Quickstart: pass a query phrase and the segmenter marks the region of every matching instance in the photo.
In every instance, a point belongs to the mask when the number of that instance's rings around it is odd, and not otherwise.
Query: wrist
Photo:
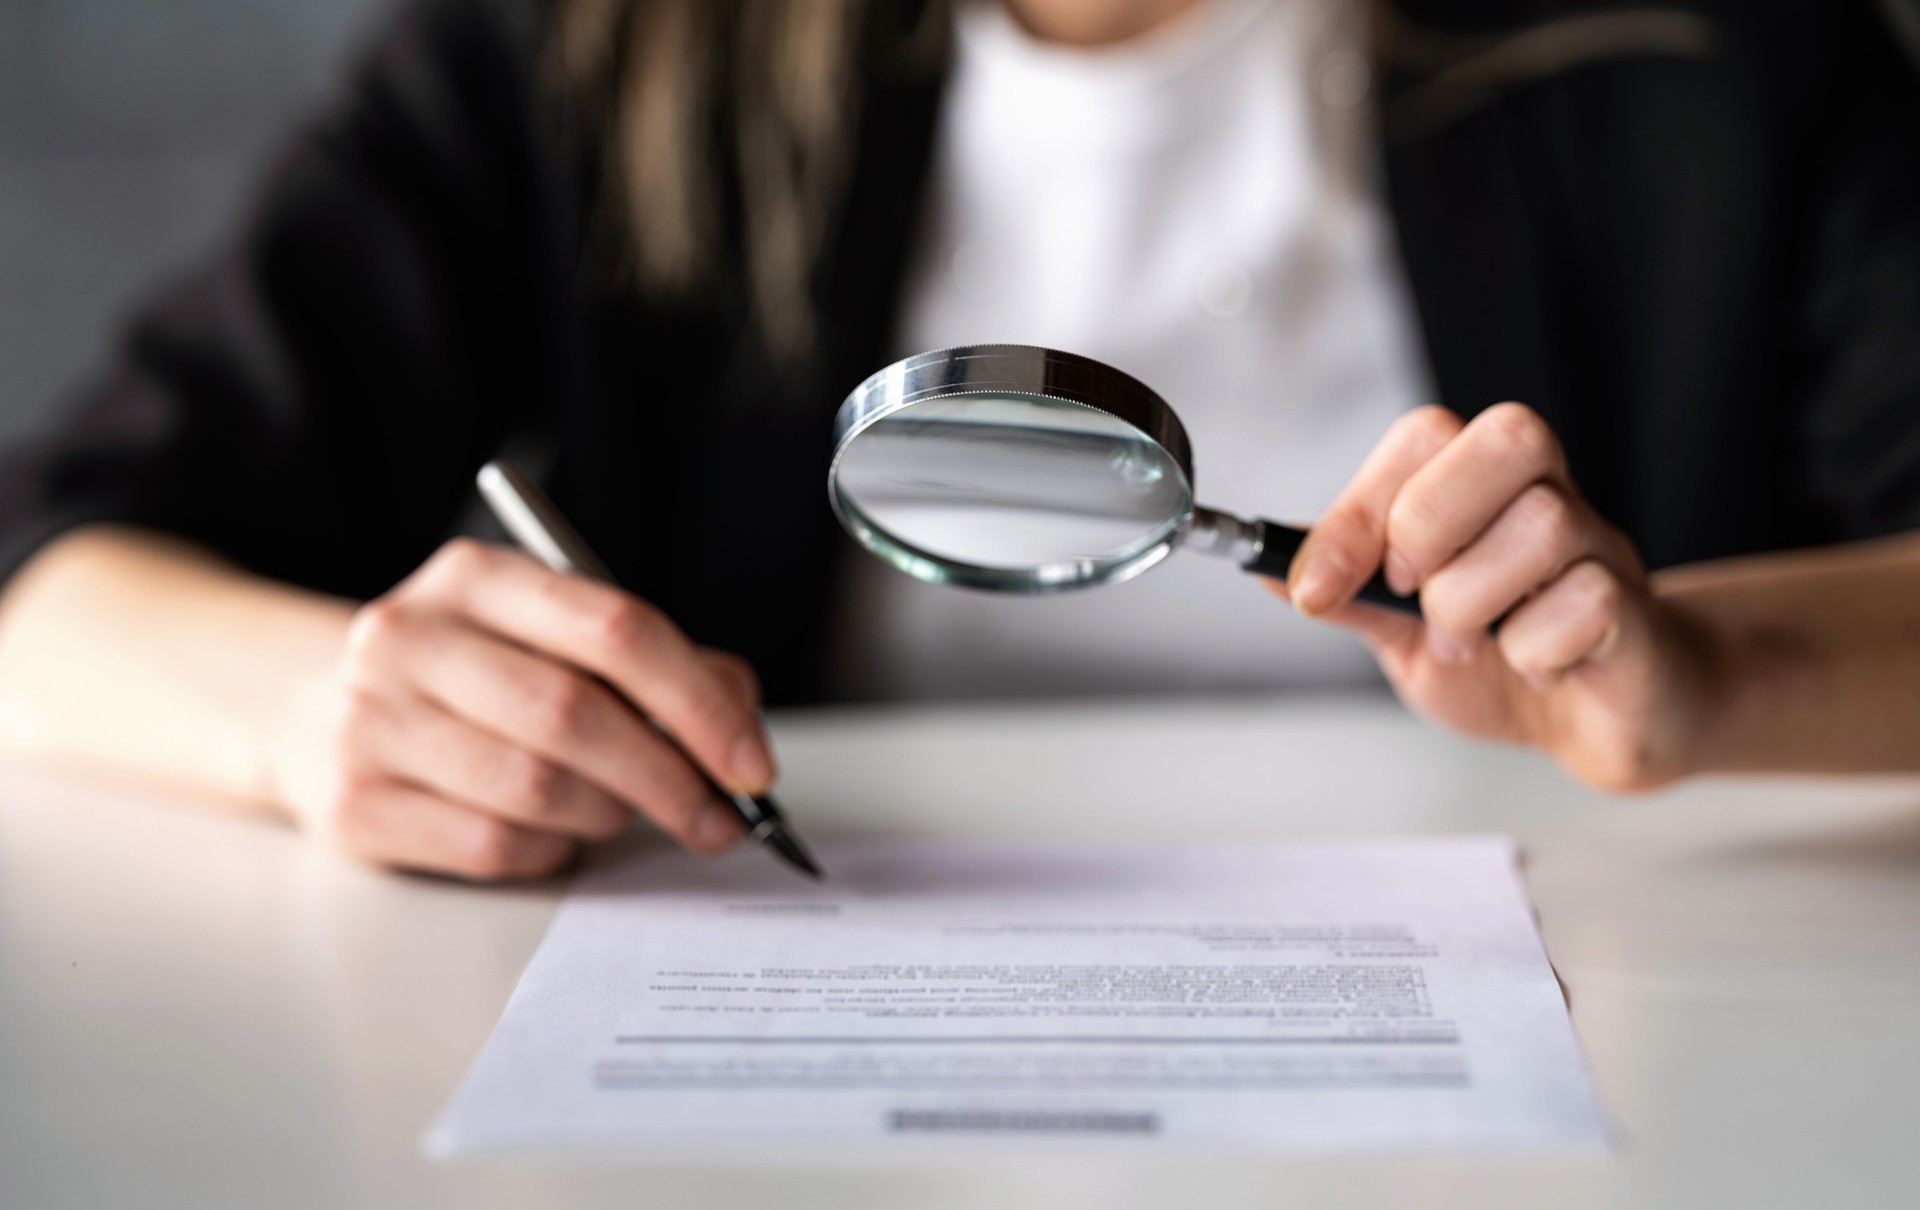
[[[1676,778],[1753,770],[1768,765],[1765,750],[1772,742],[1769,718],[1778,687],[1798,660],[1790,646],[1773,637],[1732,625],[1698,603],[1682,597],[1661,602],[1670,620],[1680,666],[1690,685],[1678,698],[1687,718],[1686,739],[1678,756]]]
[[[297,787],[309,774],[307,753],[318,748],[329,727],[328,708],[338,695],[333,691],[343,662],[353,607],[348,603],[322,598],[308,598],[279,605],[267,625],[271,633],[261,637],[275,650],[279,674],[261,686],[261,695],[250,715],[244,747],[247,754],[244,780],[248,797],[297,818]]]

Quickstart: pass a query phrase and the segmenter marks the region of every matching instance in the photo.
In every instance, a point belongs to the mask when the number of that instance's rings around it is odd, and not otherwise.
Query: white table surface
[[[1463,743],[1419,725],[1383,702],[1239,702],[1085,708],[804,713],[776,719],[785,800],[810,837],[866,835],[1062,840],[1087,832],[1136,839],[1503,831],[1521,838],[1548,951],[1570,994],[1574,1022],[1623,1145],[1606,1159],[1286,1158],[1155,1151],[951,1159],[559,1164],[429,1161],[420,1140],[489,1032],[557,903],[559,888],[490,890],[356,869],[269,823],[199,811],[164,796],[18,768],[0,769],[0,1207],[528,1207],[701,1205],[774,1208],[1131,1206],[1778,1207],[1920,1205],[1920,782],[1712,782],[1637,800],[1607,800],[1576,789],[1536,756]]]

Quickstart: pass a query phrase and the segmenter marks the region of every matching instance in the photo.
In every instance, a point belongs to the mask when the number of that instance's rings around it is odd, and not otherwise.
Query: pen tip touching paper
[[[765,838],[766,845],[774,850],[792,866],[816,880],[824,880],[824,874],[807,850],[790,831],[782,827],[770,831]]]

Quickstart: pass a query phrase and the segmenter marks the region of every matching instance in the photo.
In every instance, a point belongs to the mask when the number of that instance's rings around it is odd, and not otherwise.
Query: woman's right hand
[[[727,848],[742,834],[735,816],[712,795],[681,751],[646,720],[653,719],[724,786],[751,794],[765,790],[776,774],[758,715],[758,684],[744,660],[692,644],[658,609],[614,587],[550,571],[526,555],[456,539],[393,590],[356,611],[327,674],[300,692],[270,741],[270,790],[311,831],[371,863],[490,880],[545,876],[566,864],[580,841],[612,838],[627,828],[637,810],[687,846],[707,853]]]

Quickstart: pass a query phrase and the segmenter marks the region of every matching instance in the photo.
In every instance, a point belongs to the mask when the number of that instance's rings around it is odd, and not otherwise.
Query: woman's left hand
[[[1590,785],[1619,790],[1648,789],[1684,775],[1696,764],[1718,689],[1717,661],[1708,632],[1677,607],[1656,597],[1633,545],[1579,497],[1559,443],[1545,422],[1528,407],[1509,403],[1490,408],[1467,424],[1441,407],[1422,408],[1397,421],[1304,542],[1280,591],[1302,612],[1354,630],[1369,645],[1398,694],[1414,709],[1468,734],[1536,745]],[[1424,620],[1352,601],[1355,590],[1382,568],[1396,592],[1420,591]]]

